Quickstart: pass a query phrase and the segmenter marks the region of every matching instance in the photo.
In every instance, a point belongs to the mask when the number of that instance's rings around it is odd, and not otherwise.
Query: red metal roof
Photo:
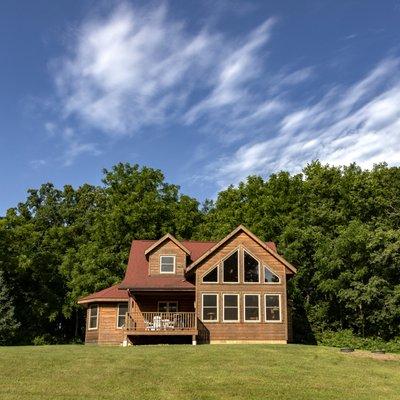
[[[106,288],[102,290],[81,298],[78,301],[79,304],[83,304],[88,303],[95,301],[100,301],[104,302],[109,301],[128,301],[129,296],[127,290],[119,290],[119,283],[110,287]]]

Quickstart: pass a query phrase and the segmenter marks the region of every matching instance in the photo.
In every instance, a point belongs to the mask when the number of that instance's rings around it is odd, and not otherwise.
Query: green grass
[[[192,399],[287,399],[358,399],[400,399],[400,360],[378,360],[368,357],[343,354],[334,348],[291,345],[262,345],[142,346],[126,348],[67,345],[69,346],[0,347],[0,399],[113,399],[117,400]]]

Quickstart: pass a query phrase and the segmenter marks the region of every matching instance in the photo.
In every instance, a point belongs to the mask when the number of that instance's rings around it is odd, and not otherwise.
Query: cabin
[[[287,282],[296,272],[296,268],[278,254],[274,242],[264,242],[242,225],[218,242],[180,241],[168,234],[158,240],[133,240],[124,279],[118,284],[82,298],[77,302],[86,308],[86,327],[85,344],[120,345],[159,343],[288,343],[291,339],[291,315],[287,297]]]

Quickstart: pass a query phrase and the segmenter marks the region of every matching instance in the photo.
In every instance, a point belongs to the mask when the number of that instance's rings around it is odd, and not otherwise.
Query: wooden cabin
[[[296,269],[278,254],[274,243],[262,241],[242,225],[218,242],[179,241],[169,234],[158,240],[133,240],[126,273],[121,283],[80,299],[78,303],[87,308],[85,343],[94,344],[187,343],[287,343],[291,337],[291,324],[287,296],[287,280],[296,273]]]

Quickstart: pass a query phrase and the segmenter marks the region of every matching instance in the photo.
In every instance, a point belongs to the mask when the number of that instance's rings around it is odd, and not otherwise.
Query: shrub
[[[317,343],[320,345],[335,347],[350,347],[363,350],[374,350],[381,349],[390,352],[400,353],[400,337],[397,337],[390,341],[385,341],[381,338],[367,337],[363,338],[355,335],[350,329],[335,332],[333,331],[326,331],[316,334]]]

